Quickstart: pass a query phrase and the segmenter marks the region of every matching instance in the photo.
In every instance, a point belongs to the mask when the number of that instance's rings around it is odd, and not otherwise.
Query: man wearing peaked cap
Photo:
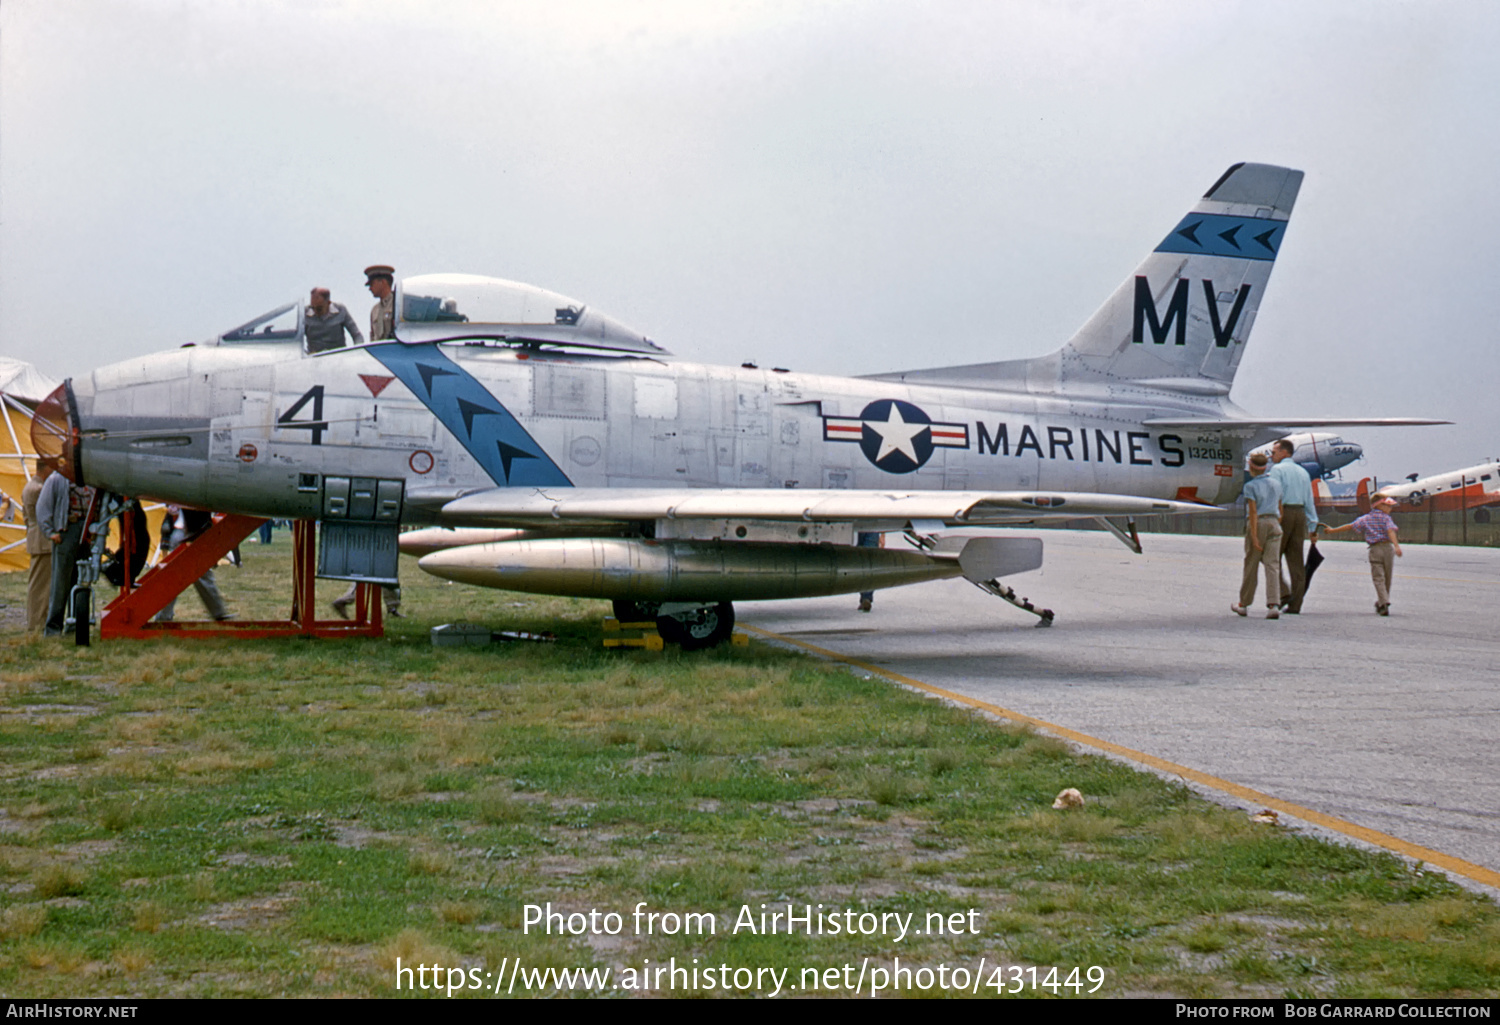
[[[377,300],[370,313],[370,338],[371,342],[394,339],[394,296],[393,292],[394,268],[387,265],[372,265],[364,269],[367,287]],[[381,592],[389,616],[400,618],[401,588],[382,585]],[[357,584],[351,583],[346,592],[332,602],[333,609],[342,618],[348,619],[348,606],[356,601]]]
[[[394,339],[394,295],[393,290],[394,268],[387,265],[371,265],[365,269],[366,285],[378,302],[372,307],[370,317],[370,341]]]

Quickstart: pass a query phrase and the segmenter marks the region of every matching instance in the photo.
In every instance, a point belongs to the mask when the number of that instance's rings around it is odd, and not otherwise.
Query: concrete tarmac
[[[1034,618],[958,579],[878,592],[872,614],[857,613],[855,596],[738,605],[739,621],[1203,772],[1500,872],[1500,625],[1500,550],[1409,544],[1396,562],[1390,617],[1377,617],[1364,543],[1328,541],[1301,615],[1266,621],[1263,590],[1248,619],[1230,613],[1239,586],[1243,540],[1150,534],[1139,557],[1103,532],[1039,531],[1045,550],[1044,569],[1005,581],[1020,594],[1058,613],[1055,627],[1038,629]]]

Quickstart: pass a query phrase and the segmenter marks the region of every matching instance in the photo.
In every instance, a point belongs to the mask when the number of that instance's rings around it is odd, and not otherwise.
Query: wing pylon
[[[494,488],[467,495],[444,504],[440,515],[443,523],[458,526],[523,526],[575,521],[618,523],[656,520],[733,518],[811,522],[887,522],[939,521],[948,525],[999,525],[1082,518],[1202,512],[1201,504],[1110,494],[1038,491],[991,492],[806,490],[800,489],[642,489],[590,488],[526,489]]]

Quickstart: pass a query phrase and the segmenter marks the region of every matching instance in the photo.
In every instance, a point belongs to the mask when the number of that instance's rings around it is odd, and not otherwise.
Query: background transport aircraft
[[[1312,483],[1316,506],[1320,511],[1342,511],[1357,515],[1369,511],[1369,496],[1368,491],[1370,478],[1364,478],[1356,484],[1331,484],[1327,480],[1314,478]]]
[[[1342,468],[1362,458],[1363,450],[1361,445],[1346,441],[1338,434],[1326,432],[1304,432],[1290,435],[1284,438],[1293,445],[1292,459],[1310,474],[1313,480],[1327,479],[1332,477]],[[1269,458],[1271,445],[1267,444],[1254,449],[1250,452],[1264,452]]]
[[[1042,564],[1038,538],[938,536],[945,528],[990,527],[1094,516],[1139,551],[1139,544],[1104,517],[1191,510],[1237,498],[1246,446],[1302,428],[1433,421],[1248,418],[1227,398],[1304,175],[1292,169],[1249,163],[1232,165],[1062,349],[1041,358],[846,378],[677,362],[647,337],[583,304],[529,285],[465,274],[429,274],[398,281],[396,339],[314,353],[304,350],[301,303],[287,304],[203,344],[121,362],[59,387],[36,417],[38,449],[59,453],[72,477],[114,492],[257,516],[320,519],[320,575],[394,582],[401,524],[526,531],[433,550],[418,563],[428,573],[485,587],[612,599],[622,618],[655,617],[665,639],[700,648],[729,637],[734,601],[849,593],[957,575],[1015,603],[1001,579]],[[858,532],[905,532],[909,548],[857,547]]]
[[[1405,484],[1380,484],[1376,493],[1397,499],[1399,508],[1430,509],[1440,512],[1480,508],[1500,503],[1500,461],[1491,461],[1463,469],[1421,478],[1412,475]],[[1489,520],[1487,511],[1481,522]]]

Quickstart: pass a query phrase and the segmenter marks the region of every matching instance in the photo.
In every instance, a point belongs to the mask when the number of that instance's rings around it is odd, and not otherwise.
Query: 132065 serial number
[[[1210,460],[1218,462],[1233,462],[1233,452],[1227,448],[1211,448],[1192,446],[1188,446],[1187,453],[1190,458]]]

